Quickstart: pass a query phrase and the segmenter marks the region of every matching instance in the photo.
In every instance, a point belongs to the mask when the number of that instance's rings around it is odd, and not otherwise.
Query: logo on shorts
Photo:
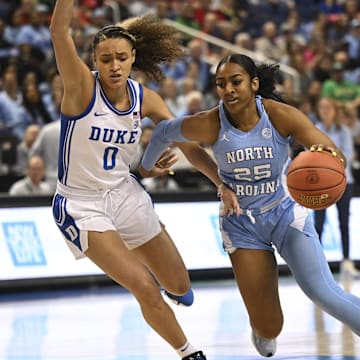
[[[46,260],[42,245],[39,237],[35,223],[31,221],[27,222],[6,222],[2,224],[6,242],[8,248],[14,265],[17,266],[31,266],[46,265]]]

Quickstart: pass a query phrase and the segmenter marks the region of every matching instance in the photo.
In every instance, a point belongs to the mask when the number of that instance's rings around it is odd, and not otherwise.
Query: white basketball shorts
[[[154,209],[151,197],[138,182],[138,181],[129,175],[117,188],[107,190],[100,192],[92,192],[83,190],[75,192],[59,183],[53,201],[53,215],[56,223],[63,235],[71,251],[77,259],[84,257],[84,253],[88,248],[88,232],[91,231],[103,232],[109,230],[113,230],[117,232],[124,242],[128,249],[133,249],[142,245],[150,240],[161,232],[161,228],[159,219]]]

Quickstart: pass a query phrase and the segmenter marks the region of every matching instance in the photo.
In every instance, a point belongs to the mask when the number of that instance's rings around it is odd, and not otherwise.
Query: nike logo
[[[103,113],[95,112],[94,115],[97,116],[104,116],[108,114],[109,113]]]

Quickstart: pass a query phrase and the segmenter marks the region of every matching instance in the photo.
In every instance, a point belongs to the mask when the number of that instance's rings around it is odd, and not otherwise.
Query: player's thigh
[[[126,288],[133,293],[136,298],[141,301],[147,301],[151,298],[155,303],[159,300],[161,296],[156,283],[148,270],[131,251],[127,249],[119,235],[114,231],[97,232],[89,231],[88,235],[89,247],[84,254],[89,258],[116,282]]]
[[[162,227],[162,231],[150,241],[132,251],[138,256],[141,261],[149,267],[161,285],[167,290],[175,294],[182,294],[186,292],[190,286],[190,282],[189,275],[183,260],[179,252],[171,238],[164,227]]]
[[[268,321],[275,322],[274,324],[282,325],[282,313],[279,296],[278,287],[278,272],[276,260],[273,253],[265,250],[243,249],[237,249],[230,257],[237,283],[250,317],[251,323],[259,325]]]

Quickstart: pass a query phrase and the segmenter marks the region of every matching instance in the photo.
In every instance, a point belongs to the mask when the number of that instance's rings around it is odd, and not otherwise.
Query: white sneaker
[[[354,278],[360,278],[360,272],[356,269],[354,264],[352,260],[348,259],[346,259],[342,261],[340,267],[340,271],[341,275],[348,275]]]
[[[251,338],[252,342],[259,354],[265,357],[271,357],[275,354],[276,350],[276,339],[265,339],[260,337],[256,334],[254,330],[252,330]]]

